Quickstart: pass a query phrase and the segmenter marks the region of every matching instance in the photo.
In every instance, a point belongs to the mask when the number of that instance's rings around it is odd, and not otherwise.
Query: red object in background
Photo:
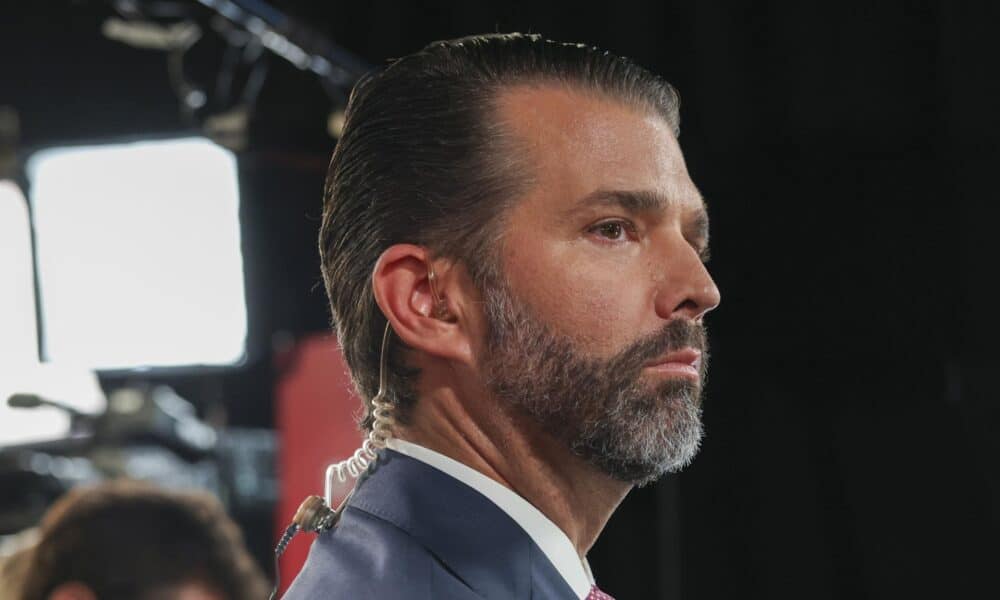
[[[308,337],[298,341],[288,350],[280,353],[276,360],[278,372],[276,388],[276,423],[279,439],[279,460],[280,498],[277,506],[275,544],[290,522],[302,501],[309,495],[323,495],[326,465],[351,456],[364,439],[356,426],[356,417],[362,410],[362,403],[355,393],[338,342],[333,335]],[[282,594],[300,570],[315,534],[303,533],[295,537],[280,560],[281,588]],[[334,500],[334,507],[339,505],[346,493],[342,491]]]

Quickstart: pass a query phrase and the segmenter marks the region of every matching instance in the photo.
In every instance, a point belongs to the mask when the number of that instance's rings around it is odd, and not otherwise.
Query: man
[[[74,489],[54,504],[41,523],[38,543],[17,557],[21,581],[13,583],[20,588],[17,594],[5,589],[9,598],[23,600],[240,600],[266,597],[268,587],[267,582],[244,546],[241,534],[217,500],[208,495],[189,493],[172,493],[134,482],[115,482],[97,486]]]
[[[392,430],[388,445],[360,482],[337,527],[320,536],[288,598],[602,598],[584,557],[628,490],[688,464],[701,440],[700,397],[707,361],[703,319],[721,298],[704,265],[708,241],[707,208],[688,174],[678,144],[677,95],[667,83],[623,59],[595,49],[515,34],[480,36],[436,43],[360,81],[351,96],[343,134],[329,167],[320,244],[325,281],[344,354],[369,412],[362,426]],[[384,397],[393,419],[375,419],[370,400],[379,389],[381,338],[387,322],[390,328]]]

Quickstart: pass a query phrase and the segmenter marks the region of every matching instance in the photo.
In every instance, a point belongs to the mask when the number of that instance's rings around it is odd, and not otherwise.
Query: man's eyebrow
[[[658,192],[650,190],[608,190],[600,189],[585,196],[571,206],[567,212],[571,213],[583,209],[596,206],[617,206],[633,214],[637,213],[662,211],[668,208],[673,201],[668,197]],[[698,229],[707,231],[708,222],[705,210],[705,201],[701,194],[696,192],[701,206],[699,210]]]
[[[669,199],[658,193],[647,190],[611,190],[599,189],[583,197],[570,208],[571,212],[591,207],[612,206],[617,206],[631,213],[650,212],[665,209],[670,203]]]

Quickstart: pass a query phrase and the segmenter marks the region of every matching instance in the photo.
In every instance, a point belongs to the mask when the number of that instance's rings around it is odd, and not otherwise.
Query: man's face
[[[488,334],[481,366],[493,394],[537,419],[547,431],[565,441],[573,451],[607,473],[622,480],[642,484],[690,462],[701,438],[700,400],[708,354],[701,318],[719,303],[719,292],[700,258],[707,249],[707,218],[703,201],[689,177],[679,147],[667,123],[660,116],[597,96],[554,86],[515,88],[501,97],[501,118],[513,128],[535,166],[533,187],[509,212],[503,226],[502,269],[507,281],[489,281],[484,289]]]

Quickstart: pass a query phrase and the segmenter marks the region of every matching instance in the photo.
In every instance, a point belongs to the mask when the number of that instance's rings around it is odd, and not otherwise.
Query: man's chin
[[[621,481],[643,486],[666,474],[678,472],[690,465],[698,452],[703,435],[701,408],[700,382],[685,380],[662,382],[645,400],[633,403],[634,412],[631,416],[618,415],[606,419],[599,431],[592,430],[588,439],[577,440],[573,445],[578,454],[609,475]]]
[[[699,409],[701,404],[704,379],[679,378],[675,377],[662,378],[644,378],[646,394],[657,399],[655,403],[656,407],[675,407],[681,404],[689,404]]]
[[[594,460],[588,457],[588,461],[611,478],[638,487],[642,487],[658,480],[665,475],[679,472],[691,464],[697,452],[697,445],[688,452],[681,456],[664,457],[656,461],[622,460],[609,460],[605,457],[601,460]]]

